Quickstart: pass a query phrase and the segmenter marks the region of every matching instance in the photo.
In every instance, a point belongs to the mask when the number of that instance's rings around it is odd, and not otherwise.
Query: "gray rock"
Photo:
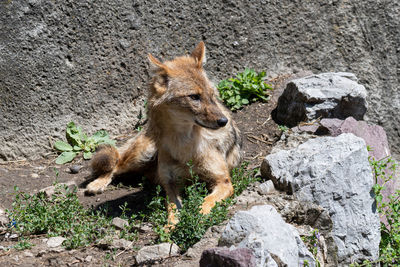
[[[146,56],[149,51],[163,60],[190,51],[201,37],[206,42],[208,55],[207,68],[217,82],[243,69],[243,62],[249,62],[249,67],[259,70],[266,69],[269,76],[274,78],[281,74],[309,70],[315,73],[344,70],[354,72],[368,90],[370,107],[367,114],[369,119],[382,125],[387,132],[393,151],[400,152],[400,99],[398,77],[400,22],[400,1],[369,0],[361,1],[267,1],[255,0],[250,3],[238,0],[205,2],[201,1],[182,2],[177,13],[175,1],[135,1],[101,0],[97,1],[81,0],[67,4],[63,1],[36,1],[34,5],[26,1],[6,1],[0,11],[0,100],[0,160],[12,160],[20,157],[33,158],[48,153],[48,135],[58,139],[63,138],[66,123],[73,120],[83,126],[84,130],[90,132],[103,128],[115,134],[131,128],[143,108],[140,99],[148,82],[148,62]],[[270,12],[256,12],[266,9]]]
[[[176,256],[179,255],[179,247],[175,244],[166,243],[163,243],[159,244],[150,246],[146,246],[140,249],[137,254],[136,256],[136,260],[138,264],[141,264],[148,261],[153,261],[158,260],[172,256]]]
[[[343,134],[337,137],[323,137],[309,140],[296,148],[289,150],[283,150],[267,156],[262,164],[262,173],[271,179],[276,187],[293,194],[298,200],[316,203],[329,212],[333,225],[332,235],[338,250],[338,259],[340,264],[346,264],[353,260],[361,260],[365,259],[374,260],[378,259],[380,236],[380,227],[379,218],[371,191],[373,183],[373,179],[364,140],[351,134]]]
[[[200,263],[200,267],[217,267],[221,266],[242,267],[251,267],[256,266],[255,258],[251,250],[247,248],[231,248],[233,249],[225,248],[213,248],[204,250],[201,256]]]
[[[128,221],[118,217],[114,217],[112,221],[112,225],[116,227],[117,229],[121,229],[121,230],[128,226],[129,226],[129,222]]]
[[[69,169],[69,170],[71,174],[75,174],[79,173],[79,172],[82,167],[83,166],[76,165],[72,165],[74,166],[70,166]]]
[[[273,112],[274,120],[279,124],[283,124],[292,127],[303,121],[312,121],[321,118],[336,118],[343,119],[352,116],[357,119],[362,119],[367,110],[367,104],[366,100],[367,94],[365,87],[357,83],[357,79],[353,73],[323,73],[322,74],[314,75],[294,80],[289,83],[281,96],[279,97],[277,107]]]
[[[275,190],[275,188],[273,182],[270,180],[267,181],[263,183],[258,186],[258,191],[261,195],[265,195],[269,193],[270,193]]]
[[[123,239],[113,239],[111,243],[111,248],[122,249],[123,249],[127,250],[132,248],[133,242]]]
[[[66,238],[58,236],[59,237],[50,237],[47,241],[47,246],[50,248],[55,248],[61,246],[62,244],[66,239]]]
[[[272,206],[266,205],[261,206],[255,206],[248,211],[240,211],[236,213],[228,223],[219,241],[219,246],[233,246],[241,248],[248,248],[252,250],[256,258],[257,266],[277,266],[278,261],[289,266],[297,266],[301,264],[306,260],[309,262],[310,266],[315,266],[315,261],[301,240],[297,231],[293,226],[286,224],[277,211]]]
[[[0,206],[0,229],[1,229],[5,230],[7,227],[9,223],[9,219],[5,211],[5,209]]]

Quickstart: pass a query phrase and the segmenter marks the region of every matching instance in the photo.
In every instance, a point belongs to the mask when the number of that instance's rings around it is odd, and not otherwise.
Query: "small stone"
[[[96,202],[100,202],[100,200],[102,199],[98,198],[97,197]]]
[[[139,231],[142,232],[148,232],[152,230],[152,227],[146,224],[142,224],[144,225],[140,226]]]
[[[77,165],[73,165],[69,167],[69,170],[71,174],[77,174],[80,170],[82,167],[82,166]]]
[[[0,215],[0,228],[2,228],[6,227],[9,223],[9,218],[5,215]]]
[[[93,257],[90,255],[88,256],[83,260],[86,262],[91,262]]]
[[[179,248],[176,244],[164,243],[163,243],[151,246],[147,246],[140,249],[137,254],[136,257],[137,264],[141,264],[147,261],[153,261],[158,260],[172,256],[176,256],[179,255]]]
[[[62,237],[58,236],[60,237],[50,237],[47,242],[47,246],[50,248],[55,248],[61,246],[64,240],[65,242],[66,238]]]
[[[133,242],[123,239],[114,239],[112,242],[111,246],[112,248],[121,249],[131,249],[132,247]]]
[[[37,178],[40,176],[36,173],[32,173],[31,176],[33,178]]]
[[[122,219],[118,217],[114,217],[112,221],[112,225],[113,225],[117,228],[122,230],[123,229],[128,226],[129,226],[129,224],[127,220]]]
[[[10,234],[8,238],[12,240],[14,240],[18,239],[18,234],[14,233],[12,234]]]
[[[273,191],[274,190],[275,190],[274,184],[273,184],[272,180],[269,180],[259,185],[258,190],[259,194],[264,195],[265,195]]]
[[[31,252],[27,251],[26,252],[25,250],[24,255],[28,257],[33,257],[34,256]]]

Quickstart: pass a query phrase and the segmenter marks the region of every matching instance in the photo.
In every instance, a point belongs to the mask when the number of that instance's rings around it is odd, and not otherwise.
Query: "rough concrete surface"
[[[383,0],[351,1],[288,1],[241,1],[237,0],[215,1],[89,1],[1,0],[0,5],[0,114],[0,160],[11,160],[21,158],[35,158],[49,152],[49,137],[56,138],[63,136],[66,123],[73,120],[89,132],[102,128],[116,134],[133,128],[142,104],[139,100],[143,99],[148,78],[146,54],[150,52],[163,60],[190,51],[198,41],[205,40],[208,51],[207,69],[216,82],[248,67],[267,70],[270,76],[302,70],[310,70],[316,73],[332,71],[352,71],[367,89],[369,97],[368,118],[384,127],[387,132],[393,153],[400,153],[400,96],[399,92],[400,60],[400,2]]]

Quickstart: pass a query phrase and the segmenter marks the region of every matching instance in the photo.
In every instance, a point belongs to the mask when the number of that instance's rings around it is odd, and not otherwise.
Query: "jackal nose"
[[[223,118],[219,118],[217,121],[217,123],[219,127],[223,127],[227,124],[228,120],[226,117],[221,117]]]

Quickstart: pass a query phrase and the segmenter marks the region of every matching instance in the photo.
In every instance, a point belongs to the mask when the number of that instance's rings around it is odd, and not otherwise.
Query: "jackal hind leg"
[[[93,175],[98,177],[93,181],[87,185],[86,193],[94,194],[103,192],[110,183],[111,183],[114,176],[132,172],[137,172],[143,169],[146,165],[148,163],[153,160],[156,154],[156,150],[154,142],[149,137],[144,134],[140,134],[131,139],[122,147],[117,150],[117,149],[109,145],[107,149],[102,149],[96,153],[91,163]]]

